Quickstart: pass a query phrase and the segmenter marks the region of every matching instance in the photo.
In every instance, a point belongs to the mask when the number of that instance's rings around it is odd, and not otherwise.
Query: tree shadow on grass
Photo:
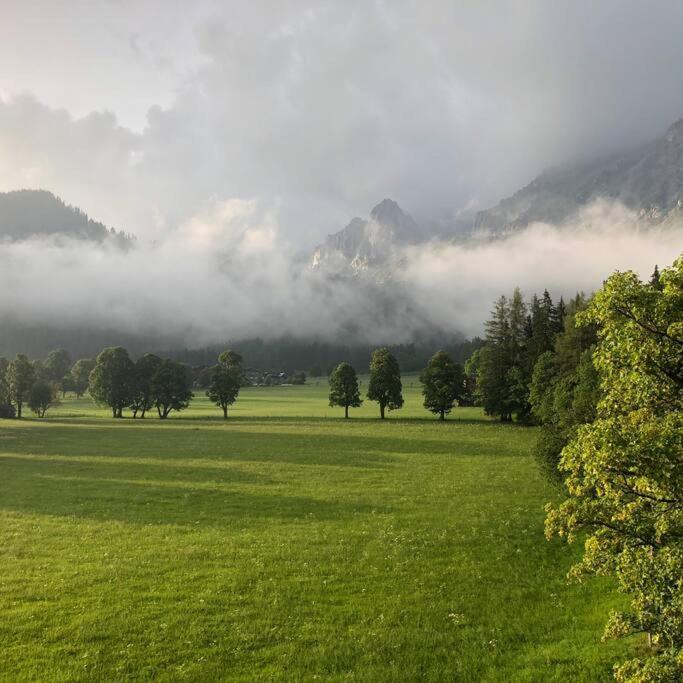
[[[114,475],[109,467],[103,470],[100,464],[72,462],[61,460],[36,460],[25,458],[3,458],[3,479],[0,485],[0,509],[24,513],[140,524],[167,524],[197,527],[242,527],[274,520],[289,522],[309,522],[313,520],[338,520],[361,514],[388,512],[388,508],[381,508],[362,499],[341,501],[303,496],[291,496],[266,489],[254,490],[254,486],[233,480],[200,479],[195,472],[179,479],[175,467],[153,467],[154,478],[139,478],[140,470],[127,465]]]

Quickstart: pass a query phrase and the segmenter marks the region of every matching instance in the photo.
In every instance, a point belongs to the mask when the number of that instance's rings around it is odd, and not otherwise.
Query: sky
[[[144,239],[159,240],[218,202],[249,201],[277,214],[278,229],[305,251],[357,215],[364,215],[385,196],[393,198],[421,222],[447,223],[464,211],[485,208],[530,181],[542,168],[638,144],[657,136],[683,114],[683,44],[678,31],[683,22],[683,3],[664,0],[655,3],[624,0],[544,2],[397,1],[183,2],[179,0],[0,0],[0,191],[32,186],[49,189],[99,220]]]
[[[380,343],[407,341],[428,328],[479,335],[494,299],[520,285],[526,297],[547,287],[555,297],[596,289],[612,270],[632,268],[644,276],[674,260],[683,241],[683,226],[644,230],[638,217],[622,206],[598,200],[562,226],[535,225],[503,240],[468,244],[439,241],[402,249],[392,285],[328,280],[305,266],[316,244],[389,196],[424,226],[447,228],[526,185],[543,169],[630,148],[658,137],[683,114],[683,3],[678,1],[586,0],[461,0],[229,1],[199,0],[0,0],[0,190],[46,188],[105,224],[137,236],[136,248],[126,252],[90,244],[36,240],[0,245],[0,289],[14,294],[0,299],[0,319],[168,334],[188,347],[248,336],[285,334],[336,337],[352,322],[368,340]]]

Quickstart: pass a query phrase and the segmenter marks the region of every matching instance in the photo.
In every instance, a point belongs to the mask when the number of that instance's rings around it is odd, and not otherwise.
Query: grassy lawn
[[[611,679],[611,663],[625,654],[626,644],[599,642],[607,612],[622,600],[605,581],[567,586],[564,576],[577,550],[543,539],[543,505],[555,495],[537,472],[529,453],[535,430],[487,421],[478,409],[459,409],[442,425],[421,408],[416,377],[406,379],[406,408],[380,423],[375,405],[366,403],[345,422],[340,409],[327,408],[326,385],[245,389],[227,421],[202,397],[183,413],[168,420],[113,420],[87,400],[68,399],[44,420],[0,421],[0,679],[10,681],[157,679],[177,680],[590,681]]]

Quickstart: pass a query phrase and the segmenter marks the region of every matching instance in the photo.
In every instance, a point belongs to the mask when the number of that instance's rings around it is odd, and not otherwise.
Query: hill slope
[[[0,239],[19,241],[38,236],[62,236],[101,243],[107,240],[113,240],[121,247],[129,246],[133,238],[125,233],[110,229],[101,223],[93,220],[82,210],[68,205],[49,191],[41,190],[19,190],[0,194]]]

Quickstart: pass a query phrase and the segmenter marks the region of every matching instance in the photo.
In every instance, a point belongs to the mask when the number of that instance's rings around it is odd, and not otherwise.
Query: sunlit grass
[[[154,678],[200,680],[449,680],[594,681],[611,677],[611,665],[627,645],[600,643],[605,614],[619,600],[607,583],[568,586],[564,578],[573,556],[565,546],[543,539],[543,504],[554,495],[538,474],[529,454],[534,430],[487,421],[478,409],[459,409],[442,425],[421,408],[416,378],[406,380],[407,407],[381,423],[369,402],[344,421],[341,410],[327,407],[325,385],[245,389],[225,424],[220,411],[199,397],[186,412],[169,420],[113,420],[87,400],[68,399],[46,419],[0,422],[0,676],[4,680],[105,680]]]

